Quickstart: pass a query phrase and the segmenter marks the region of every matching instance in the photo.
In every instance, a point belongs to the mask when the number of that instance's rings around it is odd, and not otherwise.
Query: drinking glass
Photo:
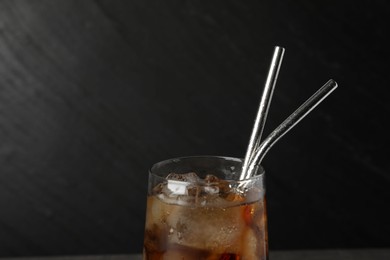
[[[143,259],[148,260],[166,259],[173,260],[177,259],[184,260],[202,259],[209,260],[225,260],[234,259],[247,260],[268,259],[268,242],[264,171],[260,165],[256,167],[254,176],[244,180],[239,180],[242,167],[243,160],[238,158],[214,156],[195,156],[170,159],[154,164],[149,171],[149,176]]]

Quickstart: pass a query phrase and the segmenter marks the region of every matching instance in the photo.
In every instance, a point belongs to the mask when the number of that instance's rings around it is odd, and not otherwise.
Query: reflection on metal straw
[[[250,162],[253,159],[254,153],[258,148],[260,144],[261,137],[264,127],[268,112],[269,107],[273,92],[280,68],[284,52],[284,48],[277,46],[276,45],[270,67],[261,98],[259,107],[252,132],[242,168],[240,179],[245,179],[245,176],[247,176],[248,167]]]
[[[331,92],[337,88],[337,83],[331,79],[324,85],[312,96],[274,130],[260,145],[255,152],[254,156],[251,160],[249,165],[248,174],[246,177],[250,177],[255,166],[260,164],[262,160],[271,147],[282,137],[298,123],[328,96]]]

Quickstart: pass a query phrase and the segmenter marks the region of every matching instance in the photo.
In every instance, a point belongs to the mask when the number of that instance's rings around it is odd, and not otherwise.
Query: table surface
[[[270,251],[270,259],[275,260],[303,260],[307,259],[314,260],[347,260],[351,259],[356,260],[386,260],[390,259],[390,248],[386,249],[343,249],[321,250],[305,250],[283,251]],[[47,260],[129,260],[141,260],[142,256],[139,254],[135,255],[107,255],[85,256],[67,256],[45,257],[4,258],[0,258],[3,260],[36,260],[40,259]]]

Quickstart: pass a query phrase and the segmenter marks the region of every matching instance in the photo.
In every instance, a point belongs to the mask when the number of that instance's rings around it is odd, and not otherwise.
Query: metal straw
[[[249,143],[242,168],[240,179],[244,179],[247,175],[248,167],[251,160],[254,155],[254,153],[258,148],[266,120],[275,85],[279,72],[281,64],[285,49],[281,47],[277,46],[274,48],[274,52],[265,84],[261,98],[259,107],[255,121],[254,127],[253,127]]]
[[[327,83],[322,86],[319,90],[306,101],[293,113],[286,119],[272,132],[268,136],[260,145],[256,150],[254,156],[251,160],[249,166],[246,177],[250,177],[254,168],[259,165],[266,154],[275,143],[297,124],[319,104],[333,91],[337,88],[337,84],[334,80],[330,79]]]

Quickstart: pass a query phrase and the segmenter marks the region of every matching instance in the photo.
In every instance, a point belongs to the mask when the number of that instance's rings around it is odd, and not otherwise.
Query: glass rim
[[[149,175],[154,177],[155,178],[160,178],[165,180],[165,177],[163,177],[156,173],[154,170],[165,164],[171,163],[177,161],[182,161],[186,159],[199,159],[203,158],[222,159],[235,162],[242,163],[244,162],[244,158],[233,157],[231,156],[209,155],[190,155],[192,156],[187,156],[175,157],[156,162],[150,167],[148,171]],[[261,165],[256,165],[257,169],[256,174],[248,178],[240,180],[239,179],[235,180],[231,179],[225,179],[225,181],[232,182],[242,182],[255,180],[261,178],[263,178],[265,174],[265,170],[263,166]]]

